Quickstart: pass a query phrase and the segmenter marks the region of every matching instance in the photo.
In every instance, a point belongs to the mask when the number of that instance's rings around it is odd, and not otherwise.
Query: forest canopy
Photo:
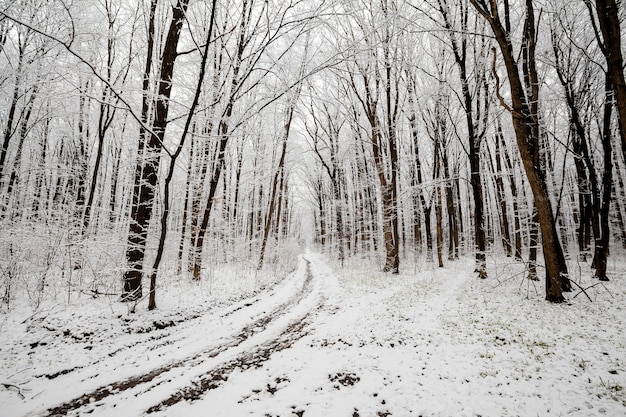
[[[568,260],[589,261],[598,280],[609,281],[608,257],[626,248],[626,89],[623,52],[625,3],[615,0],[402,0],[224,1],[176,0],[6,0],[0,7],[0,285],[4,309],[26,293],[35,305],[44,297],[81,292],[112,294],[132,304],[147,298],[149,310],[155,308],[160,276],[166,274],[201,281],[217,263],[249,263],[254,271],[281,263],[294,251],[312,245],[342,263],[349,257],[366,256],[379,260],[381,270],[397,275],[405,262],[453,262],[461,256],[474,257],[476,278],[489,278],[487,255],[494,254],[525,264],[528,280],[545,279],[545,299],[558,303],[577,285],[568,271]]]

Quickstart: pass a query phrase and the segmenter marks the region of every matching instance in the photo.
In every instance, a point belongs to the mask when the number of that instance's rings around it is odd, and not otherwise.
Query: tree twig
[[[18,385],[8,382],[0,382],[0,386],[1,384],[5,389],[9,390],[13,388],[17,391],[17,394],[21,397],[19,398],[25,399],[25,395],[24,397],[23,391],[27,391]]]
[[[572,299],[576,298],[580,293],[584,293],[586,295],[590,302],[594,302],[592,300],[586,291],[587,289],[592,288],[601,283],[597,283],[590,286],[586,288],[584,288],[574,281],[570,279],[569,278],[570,283],[572,283],[578,287],[581,291],[572,297]]]

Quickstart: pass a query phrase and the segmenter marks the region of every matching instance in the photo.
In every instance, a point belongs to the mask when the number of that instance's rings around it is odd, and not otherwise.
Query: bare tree
[[[357,31],[350,27],[346,29],[353,39],[363,39],[369,55],[348,64],[349,84],[356,100],[362,109],[368,125],[371,150],[381,196],[382,226],[386,254],[383,272],[399,273],[400,260],[399,256],[400,240],[398,222],[398,162],[397,125],[399,117],[400,104],[399,73],[398,48],[394,41],[394,28],[390,23],[397,11],[395,2],[382,1],[376,6],[386,24],[380,25],[376,22],[377,9],[364,10],[363,16],[355,16]]]
[[[626,159],[626,83],[624,73],[624,62],[622,54],[622,39],[620,25],[620,11],[617,0],[595,0],[595,16],[600,27],[601,36],[597,35],[601,50],[605,56],[607,63],[607,72],[613,87],[618,115],[619,127],[620,134],[622,141],[622,153],[625,161]],[[595,27],[594,15],[591,4],[591,0],[584,0],[590,11],[591,17]]]
[[[148,132],[142,125],[140,135],[133,193],[133,199],[126,254],[128,268],[124,275],[124,288],[122,296],[123,301],[134,301],[142,296],[142,271],[145,257],[148,228],[151,219],[158,181],[158,173],[167,123],[175,61],[177,57],[177,48],[189,0],[179,0],[172,8],[172,16],[163,47],[162,55],[157,72],[159,76],[154,103],[149,90],[149,83],[152,77],[152,66],[154,42],[154,23],[157,0],[153,0],[150,7],[148,31],[148,43],[146,65],[144,73],[142,118],[145,123],[151,121],[152,132]],[[153,107],[153,114],[149,113]]]
[[[115,84],[123,85],[128,77],[133,59],[132,48],[133,39],[131,35],[129,47],[128,59],[116,74],[113,73],[117,50],[119,28],[117,27],[120,8],[114,4],[112,0],[104,0],[103,5],[107,21],[106,60],[104,64],[104,76],[107,82],[102,87],[102,91],[99,100],[96,154],[90,182],[88,194],[83,213],[83,234],[87,233],[91,220],[99,178],[102,176],[101,167],[107,135],[111,128],[118,108],[119,98],[112,93],[110,85]]]
[[[334,220],[335,229],[337,236],[337,253],[339,261],[343,266],[345,258],[345,244],[346,246],[343,219],[343,214],[344,200],[341,190],[341,180],[343,176],[343,166],[341,163],[339,150],[340,146],[340,134],[345,121],[338,109],[331,109],[327,103],[322,103],[318,112],[311,103],[310,112],[313,122],[313,126],[307,125],[307,132],[312,142],[312,148],[320,163],[323,171],[327,174],[331,182],[333,206],[328,208],[335,211]]]
[[[508,77],[511,99],[511,107],[501,98],[501,103],[510,113],[515,131],[517,144],[529,183],[532,189],[542,236],[543,251],[546,268],[546,299],[552,302],[560,302],[565,301],[561,291],[570,289],[567,266],[557,231],[544,172],[539,163],[539,149],[540,145],[538,108],[539,102],[539,83],[537,78],[535,50],[536,46],[536,24],[532,0],[525,0],[525,17],[521,43],[523,58],[521,68],[513,49],[511,34],[508,1],[505,1],[504,13],[495,0],[470,0],[475,9],[483,16],[492,29],[499,47]]]
[[[457,21],[458,28],[454,24],[455,17],[452,12],[449,2],[445,0],[438,0],[437,6],[449,38],[454,60],[459,72],[459,78],[461,85],[461,98],[466,120],[470,168],[470,181],[474,203],[474,223],[476,270],[480,278],[487,278],[486,261],[486,245],[484,203],[481,174],[481,146],[485,136],[488,118],[489,97],[486,92],[486,70],[484,66],[484,59],[489,46],[483,35],[473,43],[474,51],[472,55],[468,45],[470,28],[470,15],[468,7],[463,3],[459,3],[455,10],[458,14]],[[472,60],[474,65],[471,69]]]

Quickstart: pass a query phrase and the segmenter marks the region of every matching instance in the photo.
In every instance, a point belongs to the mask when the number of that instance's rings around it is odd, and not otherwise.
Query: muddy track
[[[47,417],[64,416],[87,405],[91,405],[108,397],[150,382],[161,375],[171,370],[185,366],[193,367],[199,364],[241,344],[251,337],[264,331],[268,325],[284,315],[289,309],[302,301],[312,290],[312,275],[310,269],[310,261],[306,260],[306,276],[301,288],[290,298],[256,320],[228,336],[222,344],[209,347],[195,354],[181,360],[175,361],[156,368],[149,372],[119,381],[107,384],[72,400],[66,402],[45,411],[42,415]],[[276,339],[264,344],[261,348],[223,364],[209,373],[213,378],[217,378],[221,375],[225,376],[233,370],[239,368],[246,369],[250,367],[245,365],[253,360],[245,358],[249,357],[258,359],[265,357],[265,361],[271,354],[287,348],[305,334],[301,332],[308,314],[296,323],[291,323],[285,331]],[[173,404],[188,397],[197,391],[196,396],[212,387],[206,383],[203,376],[199,388],[185,389],[186,394],[177,393],[157,406],[151,408],[152,412]],[[182,395],[176,402],[172,399],[178,395]],[[261,350],[266,351],[265,355],[261,354]],[[291,338],[293,342],[288,343]]]
[[[205,375],[193,381],[191,385],[181,389],[165,400],[147,410],[148,414],[159,411],[183,401],[192,401],[200,399],[202,395],[211,390],[217,388],[224,382],[228,380],[228,375],[237,370],[242,371],[252,368],[258,368],[274,354],[289,348],[298,340],[307,334],[306,327],[314,313],[321,309],[322,305],[321,302],[315,310],[292,322],[288,326],[277,338],[257,347],[256,349],[250,352],[246,352],[227,362],[215,368]]]

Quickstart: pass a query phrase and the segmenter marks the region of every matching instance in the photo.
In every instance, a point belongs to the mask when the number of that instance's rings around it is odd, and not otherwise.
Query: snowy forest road
[[[50,416],[82,415],[88,413],[92,415],[107,415],[121,413],[125,415],[138,415],[162,411],[179,402],[196,400],[208,391],[214,389],[227,380],[230,373],[259,367],[275,353],[286,349],[306,334],[308,325],[323,305],[324,298],[320,293],[320,286],[312,273],[309,259],[301,258],[299,268],[266,297],[258,298],[228,312],[227,316],[239,316],[228,322],[244,324],[238,330],[218,339],[208,336],[206,348],[184,358],[162,364],[147,372],[103,384],[79,396],[48,408],[37,415]],[[198,334],[202,329],[192,326],[182,330]],[[176,345],[166,345],[169,352],[176,349]],[[177,340],[185,340],[185,334],[177,334]],[[255,317],[251,322],[241,322],[247,317]]]
[[[583,280],[594,302],[573,296],[569,304],[544,308],[543,295],[525,277],[525,265],[512,264],[490,280],[476,280],[474,258],[460,259],[447,268],[438,268],[435,263],[415,264],[415,268],[394,276],[383,272],[366,259],[355,259],[342,269],[322,254],[308,253],[298,259],[297,269],[254,293],[197,309],[191,304],[121,316],[106,310],[80,311],[85,304],[53,312],[35,322],[30,320],[5,335],[14,338],[0,347],[0,382],[11,386],[0,389],[0,417],[66,416],[155,417],[234,417],[255,416],[286,417],[477,416],[560,415],[594,417],[624,415],[626,376],[623,359],[626,355],[625,323],[626,287],[621,279],[608,290]],[[167,319],[168,327],[152,325],[154,321]],[[95,334],[78,340],[78,336],[98,330]]]

